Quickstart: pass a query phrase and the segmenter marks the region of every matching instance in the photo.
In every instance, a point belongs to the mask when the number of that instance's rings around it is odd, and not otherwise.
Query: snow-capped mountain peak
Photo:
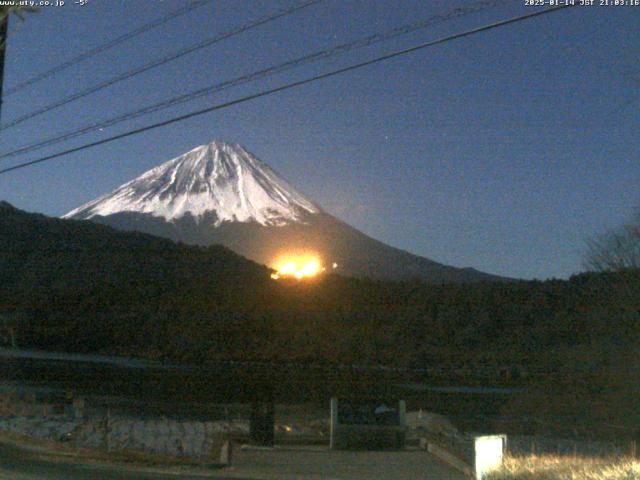
[[[110,193],[77,208],[66,214],[63,218],[87,219],[98,216],[105,216],[126,212],[146,213],[172,222],[190,213],[197,221],[205,214],[214,213],[216,225],[226,222],[256,222],[263,225],[278,226],[302,221],[306,215],[320,213],[322,209],[305,197],[257,157],[239,145],[214,141],[198,147],[145,173]]]

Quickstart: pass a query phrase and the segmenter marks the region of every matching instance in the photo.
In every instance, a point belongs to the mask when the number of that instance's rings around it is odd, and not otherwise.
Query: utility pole
[[[4,74],[5,56],[7,39],[8,23],[9,15],[6,11],[4,17],[0,21],[0,118],[1,120],[2,102],[3,82]]]

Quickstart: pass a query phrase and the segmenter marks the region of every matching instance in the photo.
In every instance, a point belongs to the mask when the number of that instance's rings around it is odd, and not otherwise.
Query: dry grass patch
[[[553,455],[530,455],[519,457],[506,457],[501,468],[485,477],[486,480],[640,480],[640,459],[622,458],[615,459],[584,457],[572,457]]]

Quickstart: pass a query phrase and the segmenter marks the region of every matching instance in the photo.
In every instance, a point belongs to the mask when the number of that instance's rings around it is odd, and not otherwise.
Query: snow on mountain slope
[[[471,269],[462,269],[441,264],[379,242],[327,213],[299,192],[259,159],[239,145],[215,141],[196,148],[147,172],[113,191],[66,214],[63,218],[86,219],[122,230],[143,232],[188,244],[203,246],[221,244],[253,261],[278,268],[279,259],[288,255],[309,252],[328,265],[334,263],[339,265],[338,273],[349,276],[401,280],[419,278],[432,283],[459,283],[504,280],[498,277]]]
[[[216,227],[224,222],[254,222],[266,226],[279,226],[302,221],[306,215],[322,213],[321,208],[305,197],[262,161],[239,145],[215,141],[196,148],[145,173],[108,194],[98,198],[67,213],[63,218],[89,219],[98,216],[104,217],[118,213],[129,212],[147,213],[171,222],[189,214],[197,221],[205,214],[214,213]]]

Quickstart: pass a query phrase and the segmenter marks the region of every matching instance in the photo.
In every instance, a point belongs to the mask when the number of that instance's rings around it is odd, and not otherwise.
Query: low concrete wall
[[[421,446],[450,465],[466,475],[480,480],[489,472],[501,465],[506,448],[507,439],[506,435],[474,436],[439,434],[437,435],[426,435],[421,441]]]
[[[34,437],[70,443],[80,447],[102,449],[108,451],[135,451],[180,457],[188,457],[208,459],[217,463],[230,455],[228,441],[230,435],[247,435],[249,428],[247,421],[190,421],[161,417],[144,419],[110,412],[93,411],[88,413],[83,399],[72,399],[65,405],[39,401],[34,395],[23,395],[12,393],[1,393],[0,398],[0,429]]]
[[[485,474],[499,467],[502,463],[506,449],[507,439],[507,435],[489,435],[485,436],[478,436],[474,437],[474,471],[477,479],[482,480]]]

